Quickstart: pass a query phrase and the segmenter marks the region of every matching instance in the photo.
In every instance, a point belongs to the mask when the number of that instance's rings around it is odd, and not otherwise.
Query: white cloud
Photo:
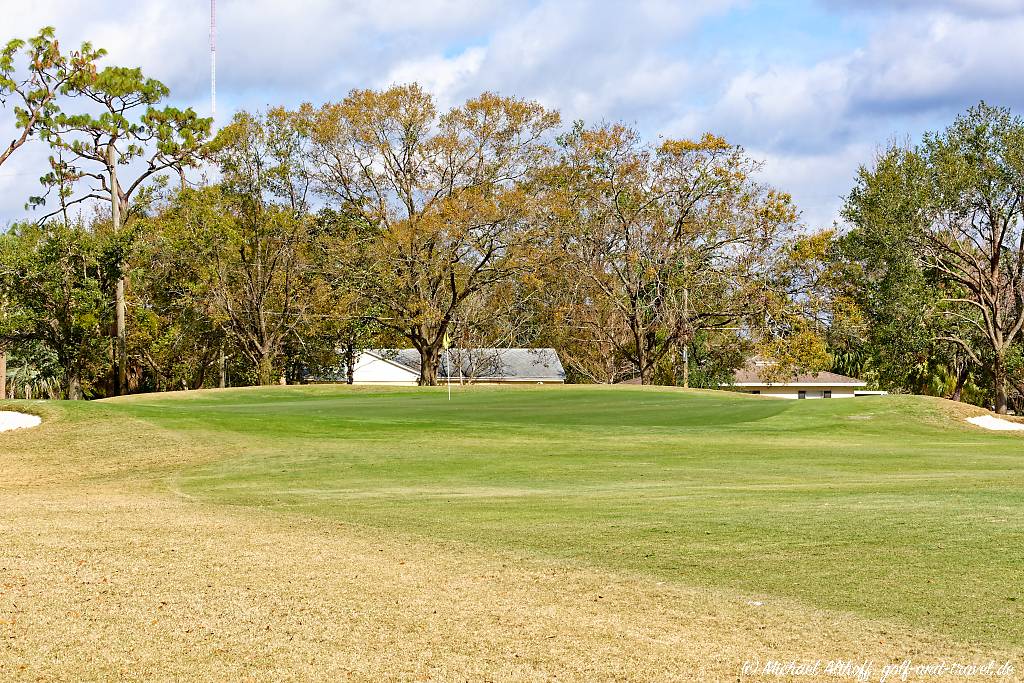
[[[718,19],[718,34],[704,31],[710,19],[759,10],[757,0],[640,0],[627,4],[603,0],[396,0],[374,3],[351,0],[218,0],[218,88],[222,119],[231,108],[341,99],[352,87],[378,87],[414,79],[434,93],[442,110],[486,89],[538,100],[563,112],[563,119],[624,120],[649,135],[694,136],[708,130],[723,134],[766,161],[765,177],[795,195],[812,223],[828,223],[856,168],[880,142],[944,125],[954,113],[983,97],[996,104],[1024,106],[1024,92],[1017,88],[1017,65],[1024,61],[1024,0],[819,0],[864,35],[851,47],[812,59],[796,45],[781,54],[766,23],[760,48],[737,43]],[[40,0],[5,11],[4,37],[32,35],[42,25],[55,24],[65,46],[87,39],[110,50],[109,63],[137,65],[171,86],[175,102],[206,111],[208,96],[208,0],[138,0],[130,4],[87,0]],[[0,169],[0,221],[18,215],[45,163],[45,149],[19,154]],[[803,27],[808,33],[830,30],[819,23]],[[771,62],[751,61],[751,55],[772,54]]]
[[[435,54],[423,58],[414,66],[402,64],[406,73],[423,73],[433,68],[446,83],[438,93],[441,101],[456,101],[487,89],[534,99],[563,111],[566,119],[581,117],[588,119],[617,118],[657,125],[677,114],[676,107],[685,105],[684,91],[692,79],[692,66],[685,58],[671,53],[675,43],[694,33],[703,18],[726,11],[738,2],[701,2],[679,3],[662,0],[649,0],[631,5],[627,11],[618,3],[599,3],[576,0],[545,0],[496,28],[486,41],[469,51],[444,59]]]
[[[1004,16],[1024,13],[1024,0],[823,0],[823,4],[838,9],[866,11],[874,11],[879,9],[891,11],[940,11],[975,16],[981,15],[996,16]]]
[[[844,59],[824,62],[807,67],[779,67],[739,73],[728,82],[721,97],[711,109],[712,119],[726,122],[733,136],[760,146],[774,149],[787,148],[793,151],[810,148],[815,149],[831,145],[842,129],[850,95],[848,62]]]
[[[846,195],[853,184],[858,167],[872,158],[875,148],[872,143],[854,142],[820,153],[790,153],[754,148],[747,151],[764,162],[763,178],[772,185],[792,193],[797,206],[801,210],[803,223],[811,230],[830,227],[834,221],[840,220],[840,212]]]
[[[1024,59],[1024,43],[1019,38],[1024,30],[1024,15],[997,19],[956,17],[945,13],[923,18],[908,15],[894,18],[887,31],[876,34],[860,57],[851,64],[856,103],[865,108],[893,108],[904,111],[931,107],[960,108],[965,100],[996,99],[1002,104],[1023,104],[1024,98],[1017,84],[1018,66]]]
[[[432,55],[419,59],[400,62],[376,83],[376,87],[387,87],[391,85],[415,82],[434,95],[439,110],[444,110],[459,104],[457,94],[463,92],[468,81],[477,80],[486,52],[482,47],[469,48],[457,56],[449,58],[439,55]]]
[[[1024,95],[1017,86],[1017,66],[1024,61],[1024,2],[960,2],[903,3],[886,3],[887,11],[871,16],[867,41],[852,50],[814,62],[771,64],[730,73],[715,98],[697,114],[691,111],[675,127],[691,133],[700,122],[748,148],[752,155],[765,161],[764,179],[794,195],[809,226],[826,226],[835,219],[859,165],[870,161],[876,149],[894,139],[916,138],[923,130],[945,127],[955,114],[983,98],[996,105],[1024,107]]]

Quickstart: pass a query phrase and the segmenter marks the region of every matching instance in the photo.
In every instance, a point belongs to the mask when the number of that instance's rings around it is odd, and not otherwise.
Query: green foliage
[[[938,335],[935,325],[939,320],[931,314],[938,302],[937,279],[934,272],[926,271],[917,254],[926,219],[924,213],[930,199],[926,182],[927,172],[923,158],[913,150],[893,148],[878,158],[872,171],[862,168],[858,175],[858,183],[847,201],[845,216],[856,228],[839,239],[839,258],[851,265],[843,268],[849,290],[858,301],[866,316],[868,334],[865,339],[872,361],[872,367],[883,387],[890,390],[908,387],[910,373],[926,359],[933,347],[932,338]]]
[[[109,308],[103,284],[109,281],[110,273],[103,270],[104,252],[109,247],[84,226],[50,223],[42,227],[30,224],[17,225],[0,237],[0,297],[5,301],[6,321],[0,328],[3,340],[14,348],[15,352],[40,345],[52,353],[57,362],[51,369],[61,384],[63,397],[71,398],[92,395],[99,391],[107,367]]]
[[[39,208],[54,199],[58,206],[42,218],[41,222],[59,214],[68,223],[70,207],[87,202],[109,202],[112,233],[118,235],[140,207],[133,200],[140,196],[144,207],[151,198],[150,184],[158,183],[165,172],[176,172],[185,185],[185,169],[199,164],[212,121],[197,116],[194,111],[155,106],[169,95],[169,89],[157,80],[145,77],[139,68],[109,66],[99,71],[94,68],[78,69],[61,86],[61,93],[92,104],[75,112],[57,111],[41,125],[41,134],[55,152],[50,159],[50,172],[40,178],[45,190],[43,194],[29,199],[29,205]],[[114,286],[117,372],[115,376],[115,393],[126,393],[132,381],[128,376],[127,306],[125,281],[132,240],[122,240],[118,245],[125,248],[108,253],[116,274]]]
[[[46,345],[32,341],[22,341],[8,348],[7,394],[9,398],[34,399],[59,399],[65,396],[61,380],[63,371],[55,355]]]
[[[0,51],[0,106],[6,107],[12,100],[15,125],[19,131],[6,149],[0,149],[0,166],[17,149],[25,144],[29,138],[41,131],[44,135],[59,114],[59,96],[68,94],[72,84],[95,72],[95,62],[106,53],[102,50],[96,50],[88,43],[83,43],[80,50],[62,54],[53,27],[45,27],[35,36],[27,41],[19,39],[10,40]]]
[[[840,251],[849,276],[851,296],[859,301],[869,322],[865,345],[880,382],[886,387],[930,392],[943,385],[942,372],[954,372],[961,388],[969,376],[988,382],[989,394],[983,402],[1005,412],[1007,401],[1006,385],[1019,383],[1006,364],[1012,348],[1019,343],[1024,315],[1024,122],[1007,111],[981,103],[959,116],[945,131],[925,134],[920,145],[910,148],[890,147],[869,168],[862,168],[847,200],[845,215],[854,228],[842,239]]]
[[[65,93],[91,102],[96,106],[86,111],[56,113],[44,126],[43,135],[55,152],[50,161],[51,171],[40,179],[47,192],[29,200],[32,206],[43,206],[54,192],[63,213],[71,205],[96,199],[117,202],[121,221],[126,222],[131,214],[131,200],[147,183],[165,172],[184,174],[185,169],[199,165],[213,120],[200,117],[191,108],[183,110],[172,106],[157,107],[169,94],[169,89],[159,81],[144,76],[139,68],[108,66],[101,70],[81,70],[62,88]],[[140,168],[132,178],[119,178],[119,169],[141,161]]]
[[[553,281],[541,290],[558,315],[549,319],[549,325],[568,325],[569,331],[551,336],[573,337],[573,328],[581,329],[587,349],[571,352],[570,365],[600,381],[615,381],[625,363],[629,372],[648,384],[700,330],[724,327],[759,327],[772,300],[767,291],[780,240],[794,229],[797,217],[789,197],[752,180],[759,165],[741,149],[710,133],[697,140],[667,140],[656,146],[648,145],[637,132],[621,124],[591,128],[578,124],[560,139],[559,159],[544,176],[551,235],[550,258],[557,265],[543,274]]]
[[[132,290],[137,298],[137,304],[132,308],[129,338],[129,358],[145,371],[140,375],[139,390],[191,389],[214,386],[219,383],[218,359],[225,342],[223,332],[213,314],[211,298],[207,285],[209,264],[202,249],[197,249],[189,234],[177,229],[172,207],[135,224],[140,226],[140,240],[130,256]]]
[[[752,351],[751,341],[731,330],[697,330],[692,341],[687,347],[689,366],[688,383],[691,388],[716,389],[732,384],[735,371],[746,363]],[[662,365],[654,376],[657,384],[680,386],[683,385],[682,354],[675,354],[668,357],[671,363]]]
[[[231,354],[249,380],[268,385],[283,376],[297,382],[306,367],[326,364],[329,347],[335,350],[345,321],[345,297],[340,295],[339,283],[324,275],[328,269],[314,257],[324,257],[337,223],[326,219],[318,221],[308,212],[309,175],[298,118],[279,108],[260,114],[239,113],[218,135],[208,150],[221,169],[222,181],[218,186],[180,192],[159,221],[166,252],[157,256],[181,265],[196,291],[177,299],[208,334],[218,334],[230,342]]]
[[[80,52],[62,56],[50,29],[32,40],[11,42],[0,55],[0,96],[7,97],[36,82],[36,119],[18,118],[27,131],[40,133],[55,150],[38,205],[52,199],[65,227],[72,205],[97,200],[110,203],[76,239],[93,244],[64,265],[73,270],[88,252],[87,281],[115,303],[118,338],[118,390],[211,386],[223,362],[236,380],[266,382],[340,371],[361,347],[411,344],[421,352],[424,384],[433,383],[439,350],[446,335],[467,346],[554,345],[574,381],[613,382],[638,375],[643,382],[683,383],[682,350],[688,350],[691,386],[718,386],[754,351],[773,361],[777,376],[828,368],[863,377],[882,388],[953,396],[1005,407],[1007,387],[1022,389],[1021,330],[1024,313],[1024,123],[1007,111],[980,104],[914,147],[892,147],[859,172],[843,212],[852,229],[803,234],[790,196],[755,181],[760,163],[716,135],[650,144],[626,125],[574,126],[555,137],[559,116],[536,103],[485,93],[441,114],[419,85],[354,91],[338,103],[240,113],[210,141],[210,120],[164,103],[169,89],[137,69],[93,64],[103,53],[85,44]],[[32,317],[9,297],[1,330],[12,338],[33,327]],[[184,171],[205,161],[218,164],[218,184],[188,189]],[[20,81],[19,54],[39,62]],[[101,377],[91,361],[74,372]],[[57,96],[87,105],[57,108]],[[169,190],[174,172],[182,188]]]

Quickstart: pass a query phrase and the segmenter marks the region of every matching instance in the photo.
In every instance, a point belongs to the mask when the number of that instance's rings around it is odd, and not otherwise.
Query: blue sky
[[[341,99],[349,89],[416,80],[432,91],[443,108],[487,89],[538,100],[561,111],[565,120],[626,121],[650,136],[694,136],[709,130],[742,145],[764,163],[763,180],[793,194],[809,228],[830,226],[860,164],[870,161],[878,146],[945,126],[957,113],[980,99],[1024,111],[1024,93],[1019,86],[1019,67],[1024,61],[1024,0],[637,0],[630,2],[563,0],[393,0],[389,3],[346,0],[218,0],[218,111],[222,120],[234,109]],[[109,49],[109,63],[137,66],[171,86],[174,102],[209,111],[208,0],[136,0],[132,3],[73,0],[39,0],[33,4],[0,0],[4,25],[0,37],[27,36],[43,25],[54,25],[65,45],[87,40]],[[45,162],[45,150],[37,146],[0,167],[0,224],[19,219]],[[9,114],[0,112],[0,132],[11,131]]]

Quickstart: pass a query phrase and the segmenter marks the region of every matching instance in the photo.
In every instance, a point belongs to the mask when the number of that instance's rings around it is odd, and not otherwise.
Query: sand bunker
[[[986,429],[1002,431],[1011,431],[1024,430],[1024,423],[1020,423],[1014,422],[988,415],[966,418],[967,422]]]
[[[39,416],[11,411],[0,411],[0,432],[8,431],[17,429],[35,427],[41,423],[41,419]]]

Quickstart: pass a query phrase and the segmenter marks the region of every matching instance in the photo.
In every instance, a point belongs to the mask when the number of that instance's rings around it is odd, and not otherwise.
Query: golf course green
[[[844,611],[972,642],[1018,646],[1024,639],[1024,437],[991,433],[964,424],[948,402],[918,397],[881,397],[826,401],[782,401],[730,393],[618,387],[457,387],[450,402],[444,389],[311,386],[150,395],[106,402],[96,408],[208,446],[216,444],[219,455],[163,472],[160,485],[203,502],[311,515],[426,538],[465,542],[517,556],[528,555],[654,577],[661,581],[728,590],[825,609]]]

